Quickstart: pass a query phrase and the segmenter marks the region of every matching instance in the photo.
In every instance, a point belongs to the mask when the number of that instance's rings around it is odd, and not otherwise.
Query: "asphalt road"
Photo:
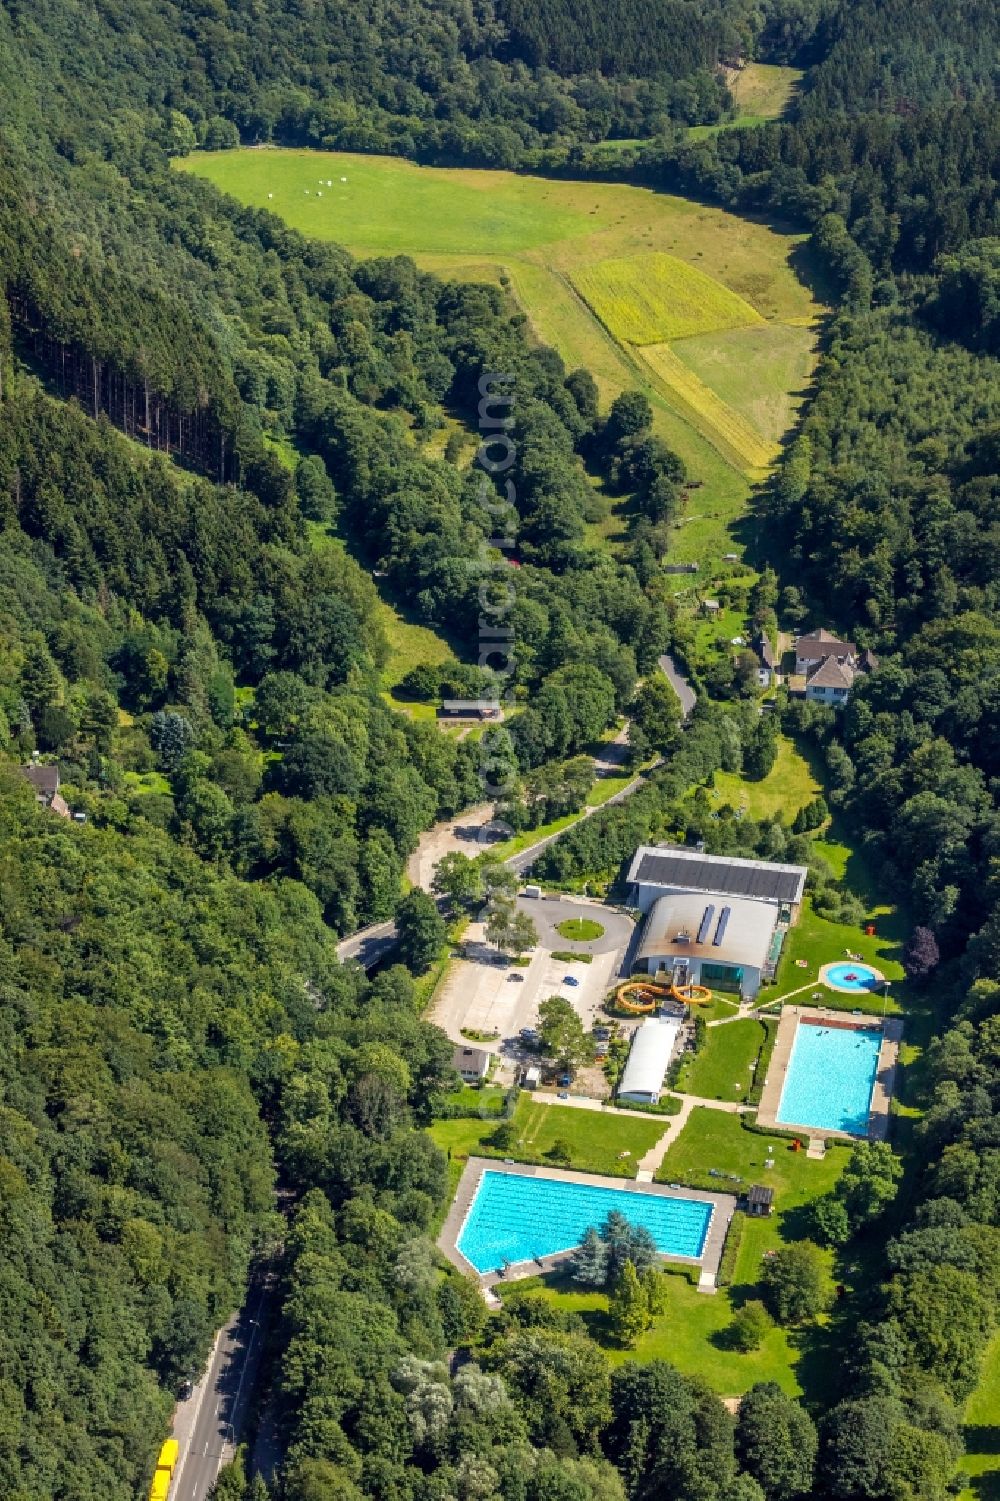
[[[634,927],[632,919],[622,913],[601,904],[549,896],[543,899],[523,897],[516,899],[519,909],[529,914],[536,925],[541,946],[549,952],[562,951],[596,954],[626,952]],[[568,940],[557,931],[558,924],[580,918],[598,921],[604,930],[600,937],[590,940]]]
[[[664,654],[658,658],[658,664],[677,695],[681,705],[683,718],[687,720],[697,701],[695,693],[687,679],[682,675],[671,656]]]
[[[264,1343],[264,1334],[271,1311],[273,1279],[266,1277],[251,1283],[244,1306],[219,1333],[208,1368],[189,1400],[179,1405],[174,1419],[174,1434],[180,1445],[180,1456],[169,1501],[206,1501],[222,1467],[230,1459],[242,1433]]]
[[[366,970],[372,968],[392,951],[398,941],[395,925],[392,920],[363,929],[341,941],[336,948],[339,961],[357,960]],[[540,840],[502,862],[521,875],[526,874],[542,851],[565,833],[565,829]],[[587,817],[601,809],[622,801],[638,790],[645,783],[645,776],[638,776],[624,788],[597,807],[587,808],[582,816]],[[439,899],[439,907],[445,904]]]

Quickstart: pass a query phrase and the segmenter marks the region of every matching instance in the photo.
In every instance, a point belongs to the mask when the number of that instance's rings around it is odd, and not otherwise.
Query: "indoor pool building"
[[[764,982],[773,979],[786,930],[797,914],[808,873],[804,867],[732,857],[711,856],[696,850],[667,845],[640,847],[634,857],[627,877],[631,902],[645,917],[631,970],[677,986],[700,985],[755,998]]]
[[[676,985],[696,984],[756,997],[765,974],[778,928],[779,910],[771,905],[738,898],[713,898],[699,893],[663,896],[657,899],[649,910],[636,953],[633,971],[662,978]]]

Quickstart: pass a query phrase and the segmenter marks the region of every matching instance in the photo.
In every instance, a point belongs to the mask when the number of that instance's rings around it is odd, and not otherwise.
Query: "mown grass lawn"
[[[606,1293],[576,1288],[566,1276],[526,1281],[504,1291],[504,1301],[536,1292],[559,1307],[582,1315],[591,1336],[603,1347],[610,1362],[665,1360],[687,1374],[701,1377],[721,1396],[741,1395],[756,1382],[775,1381],[789,1394],[799,1395],[802,1389],[796,1374],[800,1337],[775,1327],[767,1335],[759,1351],[744,1355],[727,1348],[725,1333],[732,1321],[734,1306],[725,1290],[713,1296],[699,1294],[686,1275],[663,1273],[665,1311],[632,1351],[616,1347],[609,1328]]]
[[[815,332],[811,328],[764,324],[750,328],[732,329],[684,339],[672,347],[678,360],[711,388],[730,409],[740,414],[763,439],[777,442],[792,425],[811,382],[814,359]]]
[[[502,1106],[506,1091],[501,1087],[488,1085],[480,1089],[470,1085],[465,1085],[444,1097],[448,1105],[456,1105],[468,1109],[470,1114],[478,1111],[485,1112],[498,1112]]]
[[[900,936],[892,914],[885,910],[872,916],[877,932],[870,936],[859,925],[831,922],[814,912],[811,898],[806,896],[797,922],[788,933],[774,991],[776,996],[814,981],[823,991],[823,1003],[881,1014],[883,1007],[882,992],[856,996],[832,992],[818,984],[818,971],[822,965],[845,959],[847,951],[861,955],[862,960],[878,968],[891,982],[887,1009],[890,1014],[903,1010],[897,991],[905,975],[900,960],[901,949]],[[807,994],[795,998],[799,1004],[808,1003]],[[805,968],[795,964],[803,959]]]
[[[964,1415],[964,1435],[967,1451],[961,1462],[960,1471],[968,1479],[958,1501],[1000,1501],[1000,1334],[996,1334],[987,1347],[979,1383],[967,1402]]]
[[[775,763],[768,775],[759,781],[751,781],[738,774],[721,771],[714,773],[714,790],[709,793],[714,805],[728,804],[735,808],[743,808],[746,817],[758,820],[772,818],[778,813],[789,825],[799,810],[818,796],[822,788],[809,763],[788,737],[779,736]]]
[[[684,1063],[676,1086],[679,1091],[706,1098],[737,1102],[746,1101],[754,1075],[754,1065],[767,1037],[766,1023],[753,1019],[743,1019],[708,1028],[702,1050]]]
[[[569,1160],[559,1166],[616,1177],[634,1177],[637,1161],[660,1139],[667,1127],[666,1119],[617,1116],[604,1112],[544,1103],[522,1093],[512,1119],[519,1133],[516,1143],[499,1154],[516,1160],[553,1163],[549,1153],[556,1142],[563,1142],[569,1148]],[[435,1121],[429,1129],[434,1141],[449,1154],[451,1161],[463,1165],[471,1154],[499,1155],[488,1145],[498,1123],[476,1119]]]
[[[605,930],[602,924],[594,920],[586,918],[574,918],[565,920],[556,925],[556,931],[565,939],[576,942],[582,942],[591,941],[601,937]]]
[[[755,1281],[762,1251],[778,1246],[784,1238],[802,1238],[806,1228],[801,1210],[832,1187],[846,1164],[851,1147],[842,1143],[831,1148],[823,1160],[808,1159],[804,1151],[793,1151],[791,1141],[785,1136],[771,1136],[744,1128],[738,1116],[705,1107],[696,1107],[677,1140],[673,1142],[656,1176],[658,1181],[675,1182],[716,1192],[738,1192],[756,1182],[774,1189],[775,1211],[769,1219],[747,1220],[735,1281]],[[740,1180],[714,1178],[708,1171],[712,1169]],[[768,1147],[773,1148],[774,1167],[767,1169]]]

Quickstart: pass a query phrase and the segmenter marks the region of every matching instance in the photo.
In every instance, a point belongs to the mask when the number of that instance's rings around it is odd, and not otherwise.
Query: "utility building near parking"
[[[647,1018],[634,1034],[632,1045],[618,1088],[618,1099],[622,1101],[649,1104],[658,1104],[668,1068],[673,1054],[681,1024],[677,1017]]]

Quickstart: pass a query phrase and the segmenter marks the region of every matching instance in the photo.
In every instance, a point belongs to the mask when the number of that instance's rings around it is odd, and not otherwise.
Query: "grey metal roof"
[[[482,1071],[488,1067],[492,1056],[489,1051],[464,1045],[455,1048],[453,1055],[453,1066],[458,1072],[475,1070]]]
[[[24,776],[40,795],[52,796],[59,791],[60,781],[58,769],[55,765],[43,765],[36,762],[22,767],[22,772]]]
[[[641,846],[633,860],[628,879],[631,884],[657,885],[772,901],[798,903],[801,899],[807,874],[805,867],[724,856],[713,856],[675,846],[661,848]]]
[[[705,894],[681,893],[661,896],[653,904],[646,919],[636,957],[640,961],[664,957],[751,966],[761,970],[766,962],[778,917],[777,907],[734,896],[725,901],[708,901]]]

